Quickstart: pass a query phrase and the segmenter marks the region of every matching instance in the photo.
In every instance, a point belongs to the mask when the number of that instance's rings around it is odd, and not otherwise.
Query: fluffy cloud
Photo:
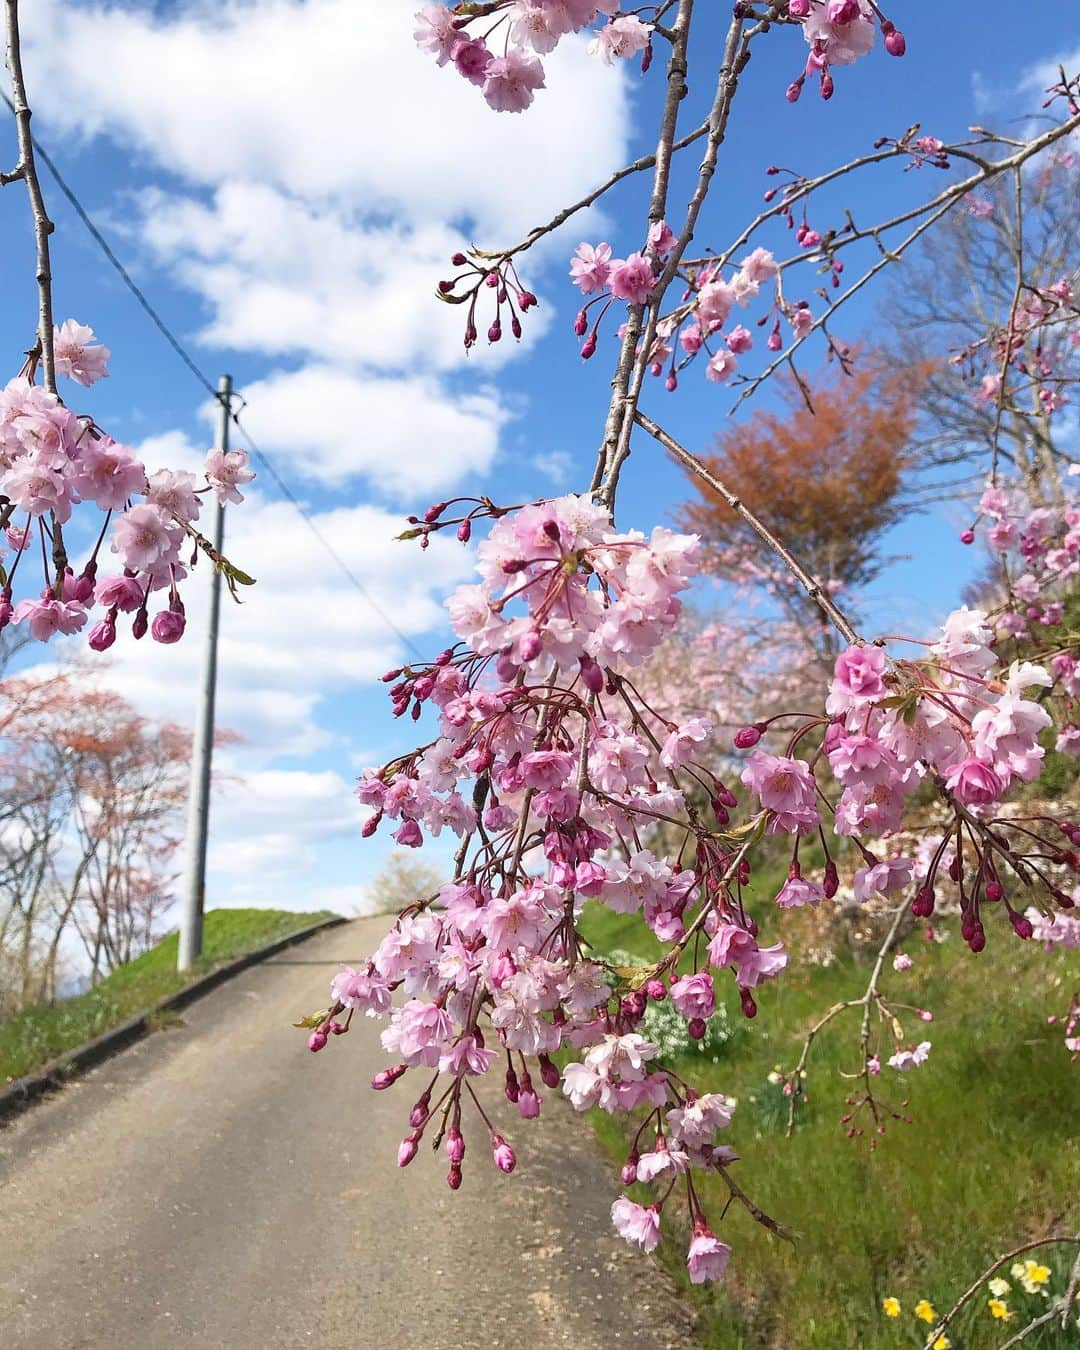
[[[449,264],[450,255],[468,246],[467,237],[445,224],[380,226],[342,208],[309,205],[265,185],[236,182],[220,187],[210,203],[153,188],[137,197],[137,224],[125,227],[209,305],[213,317],[200,336],[206,343],[276,356],[291,353],[382,370],[409,368],[448,369],[469,362],[486,370],[500,366],[520,350],[509,334],[500,344],[481,343],[467,356],[463,346],[464,309],[436,302],[435,281],[456,272]],[[530,344],[543,334],[551,317],[546,305],[528,315],[524,341]]]
[[[494,115],[473,87],[416,49],[412,37],[415,0],[391,0],[359,6],[355,0],[230,0],[150,8],[39,0],[25,14],[26,62],[38,109],[63,130],[112,135],[192,183],[213,186],[228,181],[263,182],[297,196],[348,204],[366,212],[404,214],[411,223],[469,222],[481,236],[506,242],[583,193],[616,164],[624,151],[627,118],[625,74],[587,57],[584,38],[566,40],[546,63],[548,86],[525,117]]]
[[[464,477],[486,472],[496,456],[500,428],[511,414],[492,391],[452,395],[436,379],[420,376],[393,378],[352,373],[323,365],[308,365],[295,372],[278,372],[246,386],[243,420],[259,448],[274,453],[292,473],[336,487],[362,477],[388,495],[415,507],[421,499],[423,505]]]

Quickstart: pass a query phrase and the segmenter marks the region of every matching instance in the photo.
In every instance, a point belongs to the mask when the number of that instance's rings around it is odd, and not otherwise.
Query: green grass
[[[81,995],[53,1006],[27,1009],[0,1024],[0,1083],[26,1075],[140,1012],[220,964],[332,916],[330,912],[303,913],[258,909],[224,909],[206,912],[203,956],[191,972],[181,975],[176,969],[178,935],[174,932],[144,954],[108,976],[94,988]]]
[[[1080,1230],[1080,1065],[1070,1063],[1061,1025],[1047,1026],[1047,1013],[1063,1012],[1080,975],[1076,952],[1053,953],[1015,939],[1005,925],[988,925],[989,947],[972,958],[955,933],[945,944],[928,943],[919,930],[902,945],[917,962],[907,975],[886,968],[885,992],[902,1002],[934,1010],[932,1027],[910,1017],[905,1027],[909,1040],[930,1039],[934,1046],[928,1064],[903,1076],[885,1067],[878,1084],[893,1105],[906,1098],[913,1125],[892,1122],[872,1153],[867,1138],[849,1140],[839,1122],[847,1087],[839,1073],[857,1068],[857,1012],[844,1013],[816,1040],[809,1065],[808,1100],[793,1138],[785,1138],[786,1112],[767,1076],[776,1066],[793,1067],[808,1025],[835,1002],[862,994],[870,968],[848,955],[826,969],[793,963],[784,976],[759,990],[759,1013],[718,1064],[688,1060],[684,1070],[699,1088],[727,1093],[740,1099],[729,1141],[743,1157],[736,1171],[741,1185],[766,1212],[803,1235],[795,1250],[771,1237],[741,1209],[731,1209],[720,1230],[735,1250],[724,1285],[692,1288],[685,1282],[685,1231],[666,1239],[660,1253],[700,1309],[701,1344],[716,1350],[888,1350],[923,1345],[927,1327],[912,1312],[922,1297],[943,1313],[994,1257],[1051,1229]],[[617,946],[649,958],[660,950],[637,916],[621,916],[591,904],[582,924],[598,952]],[[954,1350],[992,1350],[1027,1322],[994,1323],[984,1293],[949,1332]],[[600,1138],[621,1165],[627,1151],[622,1124],[595,1111]],[[1025,1348],[1080,1347],[1080,1329],[1043,1331],[1025,1340]],[[1063,1247],[1035,1254],[1055,1271],[1050,1288],[1062,1293],[1073,1257]],[[705,1178],[706,1208],[717,1221],[727,1192],[722,1182]],[[1025,1295],[1013,1280],[1008,1305],[1020,1311],[1045,1309],[1046,1300]],[[898,1297],[904,1312],[894,1321],[881,1313],[882,1297]],[[733,1017],[739,1014],[732,981],[717,980]]]

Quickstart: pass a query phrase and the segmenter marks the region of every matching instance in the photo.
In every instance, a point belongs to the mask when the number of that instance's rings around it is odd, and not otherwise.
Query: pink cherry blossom
[[[238,504],[244,500],[238,488],[252,481],[256,475],[248,466],[248,453],[242,450],[228,451],[213,449],[207,453],[205,471],[207,479],[216,492],[219,502]]]
[[[110,355],[109,349],[94,342],[94,334],[92,329],[69,318],[59,327],[54,329],[54,359],[57,373],[67,376],[86,388],[108,375],[107,365]]]
[[[731,1250],[729,1246],[718,1239],[706,1227],[696,1229],[689,1248],[687,1264],[691,1283],[696,1284],[721,1279],[726,1270]]]
[[[655,279],[651,265],[646,257],[640,252],[631,253],[626,259],[616,259],[612,261],[608,282],[612,295],[633,305],[642,305],[647,301],[654,287]]]
[[[603,290],[607,285],[610,272],[610,263],[612,251],[611,245],[605,242],[599,243],[595,247],[583,241],[577,248],[575,256],[571,259],[570,276],[585,296]]]
[[[486,67],[483,94],[487,103],[496,111],[519,113],[532,104],[536,90],[545,87],[543,67],[538,59],[530,56],[520,48],[510,47],[504,57],[493,58]]]
[[[159,508],[147,503],[133,506],[117,518],[114,525],[113,551],[119,553],[125,567],[135,571],[149,568],[160,562],[176,559],[183,534],[179,527],[172,523]]]
[[[613,1226],[620,1236],[629,1243],[638,1247],[647,1254],[653,1252],[658,1244],[660,1236],[660,1214],[655,1206],[643,1207],[622,1196],[613,1203],[611,1213]]]

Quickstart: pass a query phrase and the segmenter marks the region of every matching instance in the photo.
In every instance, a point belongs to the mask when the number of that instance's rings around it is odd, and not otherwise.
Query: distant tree
[[[372,912],[396,912],[417,901],[426,899],[438,891],[445,879],[435,866],[419,859],[404,850],[395,850],[387,858],[382,868],[370,884],[369,891],[373,903]]]
[[[93,980],[131,959],[155,941],[162,916],[172,899],[173,859],[180,837],[180,811],[185,800],[191,736],[176,725],[155,723],[139,714],[120,695],[91,686],[81,673],[69,671],[43,677],[33,673],[0,681],[0,947],[5,952],[9,1005],[46,1001],[54,996],[62,941],[67,933],[81,940]]]
[[[916,419],[917,373],[891,371],[875,354],[856,355],[848,373],[842,370],[816,384],[811,409],[793,377],[783,385],[784,410],[762,412],[717,434],[714,451],[703,458],[711,472],[731,489],[784,542],[825,588],[859,590],[878,575],[885,563],[880,550],[883,537],[913,506],[906,492],[911,464],[909,443]],[[681,524],[703,536],[713,570],[736,584],[763,582],[774,592],[784,609],[813,633],[815,642],[831,650],[831,638],[814,603],[794,586],[783,569],[761,570],[759,538],[700,478],[691,478],[696,495],[680,511]]]
[[[920,467],[959,467],[984,479],[996,445],[1004,468],[1013,468],[1033,496],[1048,502],[1059,498],[1061,470],[1077,450],[1065,439],[1060,410],[1080,381],[1080,347],[1075,340],[1080,314],[1080,227],[1080,164],[1071,153],[1054,153],[1041,160],[1039,171],[1001,178],[970,199],[968,211],[951,213],[920,252],[904,258],[880,312],[880,330],[896,365],[926,367],[910,454]]]

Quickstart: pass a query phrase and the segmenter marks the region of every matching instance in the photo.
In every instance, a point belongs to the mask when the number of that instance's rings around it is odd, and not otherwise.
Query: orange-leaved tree
[[[915,424],[920,370],[890,368],[874,353],[853,353],[845,368],[813,383],[812,407],[794,377],[783,383],[781,410],[762,412],[717,434],[713,451],[702,457],[711,471],[785,544],[822,586],[860,590],[877,576],[885,564],[880,548],[883,537],[913,506],[908,494],[910,461],[908,448]],[[696,476],[691,480],[697,495],[680,510],[680,523],[703,536],[714,571],[737,583],[763,581],[818,640],[826,637],[814,607],[780,570],[765,575],[748,560],[760,555],[760,543],[749,525]]]

